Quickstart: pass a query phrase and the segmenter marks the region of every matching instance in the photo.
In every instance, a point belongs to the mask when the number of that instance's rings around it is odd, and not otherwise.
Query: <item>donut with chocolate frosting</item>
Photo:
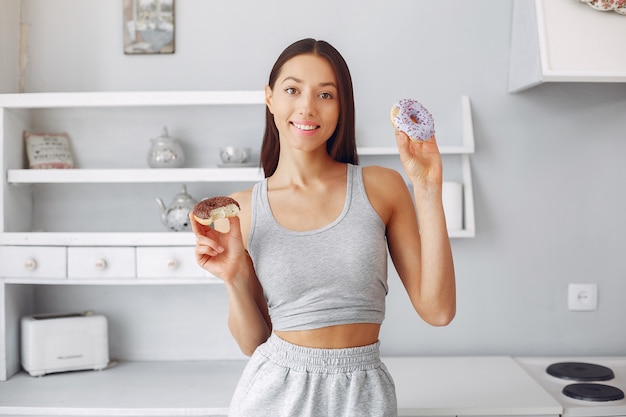
[[[231,197],[223,196],[216,196],[218,197],[206,198],[197,203],[193,209],[193,213],[195,220],[204,225],[210,225],[220,218],[236,217],[240,210],[239,203]]]

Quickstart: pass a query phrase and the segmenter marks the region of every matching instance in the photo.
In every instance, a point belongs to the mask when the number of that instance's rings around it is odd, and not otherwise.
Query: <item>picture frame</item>
[[[123,27],[124,55],[171,54],[175,52],[175,0],[123,0]]]

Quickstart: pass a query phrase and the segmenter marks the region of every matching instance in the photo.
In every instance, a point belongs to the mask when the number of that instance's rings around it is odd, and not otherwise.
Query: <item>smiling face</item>
[[[336,76],[330,64],[325,58],[312,54],[305,54],[296,56],[285,62],[273,87],[266,87],[266,101],[268,108],[272,115],[280,136],[281,150],[286,146],[303,151],[312,151],[324,146],[336,129],[339,117],[340,107]]]

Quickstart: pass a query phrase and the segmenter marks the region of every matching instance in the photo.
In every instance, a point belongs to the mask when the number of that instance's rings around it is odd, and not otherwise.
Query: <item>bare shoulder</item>
[[[242,211],[249,211],[251,204],[252,192],[252,188],[250,188],[245,190],[233,192],[230,197],[236,200],[239,204]]]
[[[240,212],[238,216],[240,220],[241,230],[244,243],[247,250],[247,244],[250,228],[251,223],[252,203],[252,188],[250,188],[245,190],[232,193],[230,197],[234,199],[239,203],[240,207]]]
[[[398,171],[388,168],[380,166],[369,166],[363,168],[363,179],[367,195],[371,203],[383,221],[387,223],[393,212],[399,204],[404,204],[411,197],[404,179]]]
[[[373,166],[362,167],[364,181],[379,183],[383,185],[389,185],[390,183],[403,184],[404,182],[402,175],[396,170],[385,167],[373,165]]]
[[[384,197],[386,197],[397,194],[399,189],[404,191],[407,187],[403,177],[398,171],[389,168],[378,166],[369,166],[363,168],[363,177],[366,189],[370,198],[380,194]]]

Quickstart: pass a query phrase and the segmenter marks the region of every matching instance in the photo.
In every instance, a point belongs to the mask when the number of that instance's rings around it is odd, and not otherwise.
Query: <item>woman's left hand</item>
[[[442,184],[442,165],[441,156],[437,145],[435,135],[425,141],[413,141],[402,131],[396,130],[396,138],[401,161],[407,175],[415,186],[418,182],[425,184]]]

